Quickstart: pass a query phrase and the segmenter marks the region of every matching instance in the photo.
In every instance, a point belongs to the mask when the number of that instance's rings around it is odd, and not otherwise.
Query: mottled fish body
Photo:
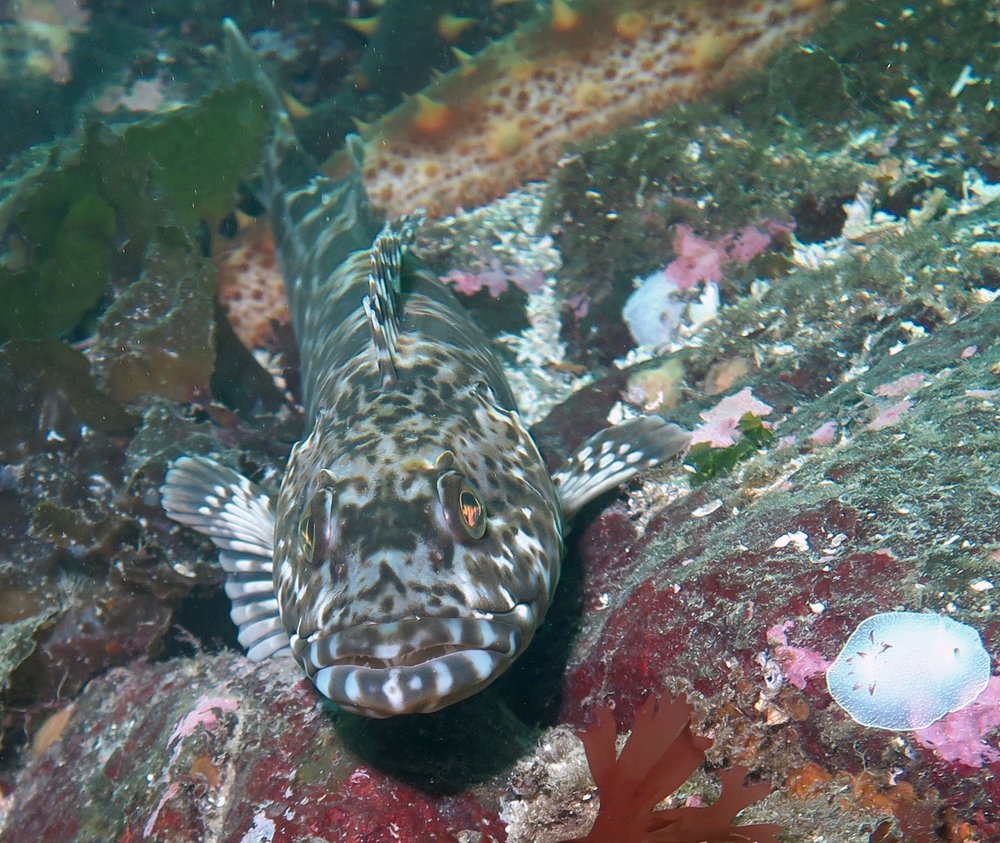
[[[447,288],[407,253],[414,223],[410,218],[380,225],[369,205],[357,168],[341,181],[322,176],[296,142],[278,98],[233,24],[226,21],[227,53],[241,76],[253,79],[268,96],[276,127],[265,167],[263,197],[270,209],[300,354],[307,436],[292,449],[276,500],[232,469],[200,456],[175,461],[162,488],[163,507],[172,518],[209,536],[218,547],[241,643],[252,660],[291,654],[322,693],[348,710],[374,717],[433,711],[469,696],[499,676],[526,647],[544,617],[558,580],[565,525],[585,502],[684,448],[687,432],[656,417],[641,417],[595,435],[552,477],[519,415],[501,365],[482,334]],[[359,141],[347,141],[360,165]]]

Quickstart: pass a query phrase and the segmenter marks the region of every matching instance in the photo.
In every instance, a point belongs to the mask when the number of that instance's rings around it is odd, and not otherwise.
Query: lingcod
[[[371,717],[435,711],[468,697],[492,682],[526,649],[549,607],[559,576],[567,527],[585,503],[682,451],[690,438],[685,430],[657,416],[639,416],[596,433],[551,475],[521,417],[498,355],[449,289],[411,251],[417,217],[381,222],[370,204],[360,176],[363,147],[354,135],[346,140],[355,167],[341,178],[325,176],[297,140],[279,95],[233,22],[225,21],[226,56],[234,75],[258,87],[274,122],[260,174],[260,200],[269,208],[300,358],[305,437],[291,449],[277,495],[205,455],[180,457],[168,468],[160,496],[170,518],[207,536],[217,546],[239,641],[252,661],[292,656],[320,692],[346,710]]]

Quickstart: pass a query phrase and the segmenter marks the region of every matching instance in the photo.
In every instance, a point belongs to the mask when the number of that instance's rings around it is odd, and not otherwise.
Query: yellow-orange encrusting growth
[[[552,0],[551,16],[549,26],[553,32],[561,34],[571,32],[577,28],[581,22],[580,14],[573,8],[567,0]]]
[[[277,261],[271,229],[266,220],[246,223],[236,238],[227,241],[219,237],[213,244],[213,258],[217,268],[217,293],[220,304],[235,333],[247,348],[275,349],[278,345],[273,329],[274,324],[288,324],[290,320],[281,272]]]
[[[374,36],[378,30],[379,26],[379,20],[377,16],[371,16],[373,17],[343,18],[338,19],[340,23],[352,29],[367,39]]]
[[[420,135],[430,137],[439,137],[447,130],[454,117],[453,109],[449,106],[434,100],[422,93],[417,93],[414,98],[416,105],[416,110],[411,122],[413,130]]]
[[[363,131],[367,149],[364,176],[372,201],[390,216],[423,207],[433,217],[464,207],[476,207],[530,179],[543,176],[568,144],[656,114],[671,104],[693,100],[762,64],[781,44],[803,35],[836,0],[576,0],[557,0],[547,14],[493,44]]]

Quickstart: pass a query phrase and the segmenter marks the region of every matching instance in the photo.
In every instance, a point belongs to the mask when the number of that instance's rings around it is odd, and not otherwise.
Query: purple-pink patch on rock
[[[805,689],[809,680],[826,672],[831,663],[815,650],[789,645],[786,632],[794,626],[794,621],[786,621],[770,628],[767,633],[768,643],[772,645],[774,655],[781,667],[784,678],[795,687],[801,690]]]
[[[965,708],[952,712],[934,724],[913,733],[918,743],[932,750],[944,760],[974,768],[1000,761],[1000,749],[986,742],[987,735],[1000,727],[1000,676],[992,676],[986,688],[974,702]]]
[[[173,746],[178,741],[193,734],[200,729],[211,731],[219,728],[220,723],[217,712],[226,713],[235,712],[238,707],[238,701],[230,698],[203,695],[198,698],[193,709],[178,722],[167,741],[168,746]]]
[[[908,395],[914,392],[920,388],[927,382],[928,378],[927,374],[923,372],[917,372],[905,375],[891,382],[882,384],[874,388],[874,393],[881,397],[899,397]]]
[[[912,400],[908,398],[904,398],[899,401],[891,405],[879,407],[871,422],[867,425],[867,429],[877,431],[895,425],[900,419],[904,415],[912,408],[913,404]]]
[[[753,396],[751,388],[747,387],[742,390],[723,399],[712,409],[699,413],[704,423],[693,430],[690,445],[706,442],[713,447],[723,448],[731,446],[737,441],[739,420],[747,413],[760,417],[768,415],[774,408]]]

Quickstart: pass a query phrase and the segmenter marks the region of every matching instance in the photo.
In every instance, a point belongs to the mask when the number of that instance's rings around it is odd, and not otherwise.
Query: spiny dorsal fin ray
[[[401,293],[401,265],[404,252],[415,238],[417,229],[422,218],[419,214],[402,216],[388,223],[374,241],[371,251],[371,265],[368,290],[363,303],[372,335],[377,363],[384,387],[394,386],[397,380],[395,361],[398,340],[399,300]]]
[[[251,660],[259,661],[274,655],[290,655],[288,638],[281,621],[272,581],[274,519],[272,498],[241,474],[212,460],[200,457],[183,457],[172,464],[161,488],[162,505],[168,516],[210,538],[220,550],[219,559],[226,573],[225,593],[232,600],[231,617],[239,629],[239,640]]]
[[[684,429],[657,416],[640,416],[602,430],[590,437],[553,476],[560,498],[564,520],[568,522],[584,505],[610,489],[631,480],[636,474],[660,464],[683,450],[690,440],[690,434]]]

